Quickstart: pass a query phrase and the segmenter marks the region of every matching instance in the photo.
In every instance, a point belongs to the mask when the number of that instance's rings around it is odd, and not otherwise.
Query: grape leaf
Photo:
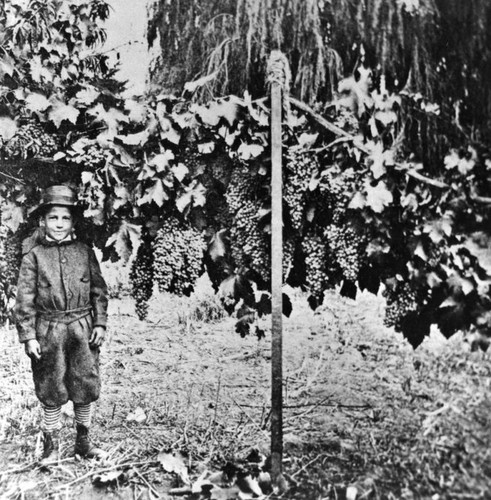
[[[225,118],[225,119],[231,127],[235,122],[238,116],[238,102],[231,99],[228,100],[214,101],[205,106],[205,105],[198,106],[194,108],[196,113],[204,123],[213,126],[217,126],[219,123],[221,118]]]
[[[117,135],[120,127],[120,123],[125,123],[129,121],[129,118],[121,111],[111,106],[107,112],[102,103],[98,103],[97,105],[87,110],[87,114],[94,117],[94,123],[103,123],[106,127],[106,133],[109,137],[113,137]]]
[[[142,123],[146,120],[148,112],[147,106],[139,102],[134,99],[125,99],[124,106],[127,111],[129,111],[129,118],[131,122]]]
[[[260,298],[258,302],[256,304],[256,309],[260,318],[265,315],[271,314],[272,308],[271,302],[271,298],[270,294],[264,293],[262,293]]]
[[[430,312],[416,313],[418,312],[412,312],[401,319],[401,331],[414,349],[419,346],[427,335],[429,335],[432,321],[432,316]]]
[[[0,116],[0,137],[5,141],[10,140],[15,134],[17,130],[17,126],[16,122],[12,119],[6,116]]]
[[[148,162],[149,165],[156,167],[156,172],[160,173],[166,171],[170,165],[170,161],[174,159],[174,155],[172,151],[168,149],[163,153],[158,154],[151,158]]]
[[[34,112],[39,112],[44,111],[52,104],[44,95],[37,93],[32,93],[27,96],[25,101],[26,103],[26,107],[30,110]]]
[[[180,143],[181,134],[175,129],[171,120],[167,116],[168,114],[164,103],[158,103],[156,111],[156,115],[161,128],[161,138],[167,140],[176,145]]]
[[[1,205],[2,222],[5,226],[9,228],[12,232],[16,232],[20,225],[20,224],[24,222],[24,213],[22,208],[18,205],[14,203],[9,201]]]
[[[116,484],[127,476],[123,471],[119,470],[112,470],[114,471],[109,471],[101,474],[97,474],[93,477],[92,481],[94,485],[99,486],[107,486],[111,484]]]
[[[106,243],[106,248],[113,246],[116,252],[125,264],[128,261],[134,249],[138,248],[141,232],[141,227],[138,225],[132,224],[124,220],[122,220],[117,231],[111,236],[109,238]]]
[[[227,229],[221,229],[214,234],[210,242],[208,250],[210,256],[213,261],[216,261],[226,256],[226,251],[225,236],[227,233]]]
[[[317,139],[319,134],[318,133],[314,133],[310,134],[305,132],[299,136],[298,141],[298,142],[301,147],[310,148],[312,147]]]
[[[185,164],[180,162],[178,165],[172,167],[172,174],[173,172],[175,178],[180,182],[184,181],[183,180],[189,172],[188,168]]]
[[[465,303],[460,302],[453,306],[440,308],[437,312],[437,324],[442,334],[447,338],[448,338],[459,330],[466,329],[468,325],[468,315],[466,309]]]
[[[126,420],[127,422],[138,423],[140,424],[145,422],[147,419],[147,415],[143,409],[142,407],[137,407],[136,409],[132,411],[127,415]]]
[[[74,107],[56,99],[52,101],[53,109],[49,113],[49,118],[56,126],[58,128],[60,127],[62,122],[66,120],[74,124],[76,124],[80,112]]]
[[[193,93],[199,88],[215,79],[218,74],[218,71],[214,71],[216,72],[211,73],[191,82],[186,82],[184,85],[184,90],[188,92]]]
[[[30,69],[29,71],[32,79],[36,82],[41,84],[43,79],[46,82],[53,82],[53,74],[43,63],[40,56],[35,56],[30,59],[29,64]]]
[[[187,467],[184,462],[184,459],[180,453],[161,452],[158,456],[158,460],[165,471],[170,473],[174,473],[178,475],[185,484],[190,484]]]
[[[149,138],[150,134],[148,129],[147,129],[140,132],[132,134],[118,135],[114,136],[119,140],[124,144],[135,146],[141,146],[145,145]]]
[[[262,145],[256,144],[249,144],[242,142],[237,151],[238,154],[242,160],[249,160],[258,156],[263,152],[264,148]]]
[[[157,204],[160,208],[163,204],[163,203],[169,199],[168,195],[163,184],[162,179],[158,178],[154,180],[152,185],[146,188],[144,194],[138,201],[138,205],[149,204],[153,202]]]
[[[100,95],[100,92],[91,86],[87,86],[78,92],[75,96],[78,103],[86,105],[89,105],[96,101]]]
[[[114,187],[114,192],[115,198],[113,204],[113,210],[116,210],[124,206],[131,201],[131,196],[126,186],[122,185]]]
[[[208,142],[204,143],[199,143],[198,145],[198,149],[199,153],[204,154],[209,154],[214,151],[215,147],[215,142]]]
[[[184,212],[188,210],[194,206],[204,206],[206,202],[206,189],[198,180],[194,180],[190,186],[186,187],[184,191],[176,200],[176,206],[180,212]]]
[[[16,70],[17,71],[15,62],[7,53],[3,53],[2,57],[0,59],[0,74],[6,74],[12,77],[12,76]]]
[[[370,165],[370,169],[373,175],[374,179],[378,179],[386,173],[384,153],[383,149],[383,145],[380,141],[373,148],[368,158]]]
[[[348,206],[348,208],[356,210],[357,209],[362,209],[366,206],[367,202],[366,198],[362,193],[358,192],[357,191],[351,200]]]
[[[393,199],[392,193],[387,189],[385,182],[381,181],[375,186],[373,186],[368,183],[365,185],[366,193],[366,197],[367,205],[370,206],[373,211],[377,213],[381,213],[385,207],[392,203]]]
[[[286,317],[290,317],[293,308],[292,303],[289,296],[285,293],[283,293],[282,296],[282,305],[283,313]]]

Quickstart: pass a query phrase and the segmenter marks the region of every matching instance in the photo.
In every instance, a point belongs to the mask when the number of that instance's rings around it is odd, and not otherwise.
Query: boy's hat
[[[40,214],[42,210],[54,205],[78,208],[77,203],[77,195],[72,189],[64,185],[54,185],[46,188],[42,195],[41,201],[39,205],[31,210],[30,214]]]

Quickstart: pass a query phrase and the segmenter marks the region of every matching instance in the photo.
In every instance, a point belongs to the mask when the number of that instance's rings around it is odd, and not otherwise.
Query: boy
[[[24,343],[26,354],[30,357],[36,395],[43,406],[43,420],[42,425],[44,444],[41,466],[59,460],[59,443],[58,436],[61,425],[61,406],[69,400],[73,401],[77,433],[75,444],[75,453],[84,457],[104,458],[105,452],[91,444],[88,436],[90,424],[92,403],[98,399],[100,390],[99,361],[99,349],[104,340],[107,315],[107,288],[94,253],[87,245],[76,240],[74,233],[74,218],[77,214],[76,195],[69,187],[60,185],[47,188],[40,205],[35,211],[41,217],[40,221],[45,230],[45,235],[39,238],[25,251],[20,268],[15,309],[16,325],[20,342]]]

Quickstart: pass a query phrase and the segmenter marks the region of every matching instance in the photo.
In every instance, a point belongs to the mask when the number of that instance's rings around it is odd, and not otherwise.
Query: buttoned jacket
[[[52,242],[42,239],[39,243],[29,250],[23,257],[19,274],[15,311],[16,324],[20,342],[25,342],[36,337],[36,319],[41,314],[53,311],[69,311],[91,307],[92,325],[105,327],[107,320],[107,286],[102,276],[99,264],[93,250],[83,243],[78,241],[73,241],[60,243]]]

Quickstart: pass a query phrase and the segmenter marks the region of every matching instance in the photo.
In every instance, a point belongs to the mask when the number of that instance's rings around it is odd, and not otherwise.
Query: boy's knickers
[[[89,346],[89,339],[92,332],[92,326],[91,307],[66,311],[39,311],[36,322],[37,339],[41,347],[41,360],[32,360],[33,378],[37,397],[45,406],[60,406],[70,400],[78,404],[88,404],[98,399],[100,391],[99,360],[99,348]]]

